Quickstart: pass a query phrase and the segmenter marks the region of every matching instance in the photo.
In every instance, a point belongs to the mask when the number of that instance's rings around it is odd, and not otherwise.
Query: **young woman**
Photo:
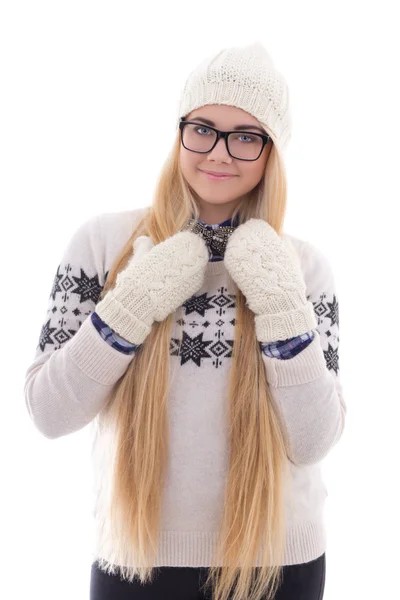
[[[326,489],[321,477],[320,463],[342,436],[346,412],[338,366],[339,328],[338,303],[332,271],[326,257],[310,243],[283,232],[286,203],[286,180],[283,156],[291,131],[287,84],[261,43],[226,49],[204,61],[189,75],[182,93],[176,139],[161,174],[151,206],[134,210],[96,215],[80,226],[72,237],[57,270],[36,355],[26,374],[25,393],[27,408],[36,427],[48,438],[61,437],[92,423],[95,490],[96,545],[93,556],[90,591],[92,600],[164,599],[267,600],[321,600],[324,591],[326,538],[323,517]]]

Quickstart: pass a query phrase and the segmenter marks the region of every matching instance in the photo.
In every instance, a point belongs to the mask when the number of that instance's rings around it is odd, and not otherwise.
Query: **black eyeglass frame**
[[[185,121],[185,119],[181,117],[179,124],[179,128],[181,136],[181,142],[184,148],[190,151],[198,153],[208,153],[212,151],[218,142],[220,138],[224,139],[227,151],[229,155],[233,158],[237,160],[252,161],[258,160],[263,152],[264,148],[270,139],[272,139],[270,135],[266,134],[261,134],[253,132],[236,130],[230,131],[221,131],[215,128],[200,122],[194,121]],[[228,135],[232,133],[244,133],[250,135],[255,135],[261,138],[263,143],[260,153],[257,157],[253,159],[249,159],[241,158],[234,156],[230,151],[228,147]],[[214,131],[217,135],[216,139],[212,147],[207,151],[197,151],[186,147],[183,141],[183,130],[186,124],[192,124],[201,126]]]

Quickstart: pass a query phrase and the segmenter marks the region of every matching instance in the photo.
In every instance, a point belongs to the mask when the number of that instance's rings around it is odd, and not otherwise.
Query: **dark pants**
[[[149,584],[143,585],[137,580],[132,583],[123,580],[117,575],[108,575],[99,569],[96,562],[91,566],[90,600],[211,600],[207,589],[201,591],[201,585],[205,582],[207,574],[207,567],[156,567],[153,582]],[[283,567],[282,582],[275,596],[275,600],[322,600],[325,586],[326,558],[325,554],[310,562],[297,565],[287,565]]]

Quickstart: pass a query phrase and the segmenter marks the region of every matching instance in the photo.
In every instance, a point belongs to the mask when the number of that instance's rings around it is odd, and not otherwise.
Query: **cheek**
[[[246,168],[243,174],[243,179],[250,184],[254,186],[257,184],[262,177],[264,172],[264,168],[255,162],[251,165],[245,165],[249,168]]]
[[[193,153],[180,153],[180,165],[183,175],[188,179],[193,178],[196,172],[198,161],[197,156]]]

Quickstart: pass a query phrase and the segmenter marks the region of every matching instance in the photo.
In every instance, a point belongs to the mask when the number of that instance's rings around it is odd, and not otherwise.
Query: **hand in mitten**
[[[228,241],[224,257],[225,264],[230,275],[246,298],[246,303],[255,314],[256,338],[261,342],[273,342],[295,337],[316,328],[317,324],[312,303],[306,300],[306,288],[298,255],[289,240],[282,238],[265,220],[253,218],[238,226]]]
[[[127,266],[117,276],[115,285],[96,306],[95,310],[101,319],[128,342],[137,345],[141,344],[149,334],[154,321],[162,321],[201,288],[204,280],[205,268],[209,259],[208,251],[204,240],[191,231],[182,231],[154,246],[148,236],[139,236],[134,243],[134,253]]]

